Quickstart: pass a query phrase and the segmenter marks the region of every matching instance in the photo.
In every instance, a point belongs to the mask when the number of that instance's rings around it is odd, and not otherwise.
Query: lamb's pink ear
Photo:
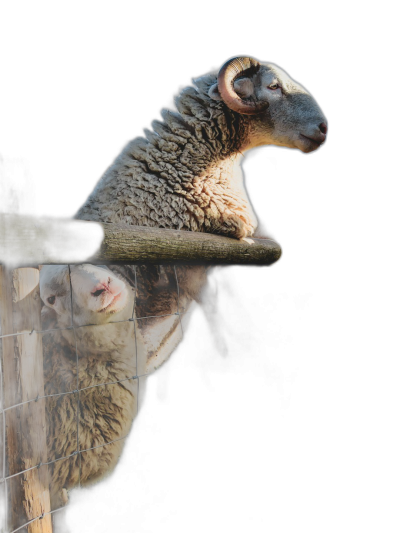
[[[57,316],[56,312],[45,305],[44,305],[41,310],[41,316],[42,328],[43,330],[48,329],[53,329],[56,327],[57,323]]]

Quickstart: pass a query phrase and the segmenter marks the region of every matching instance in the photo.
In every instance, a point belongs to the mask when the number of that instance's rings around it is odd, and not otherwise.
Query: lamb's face
[[[120,279],[106,267],[95,266],[87,264],[69,267],[65,265],[57,266],[43,266],[40,272],[40,295],[46,307],[45,312],[55,312],[58,327],[67,327],[71,325],[71,316],[73,316],[73,323],[77,326],[92,324],[104,324],[114,320],[123,321],[131,318],[133,303],[133,292],[124,281]],[[71,300],[72,302],[72,315],[71,312]]]

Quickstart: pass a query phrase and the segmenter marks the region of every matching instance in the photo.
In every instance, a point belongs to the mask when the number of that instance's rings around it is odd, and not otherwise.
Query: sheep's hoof
[[[65,488],[64,487],[61,491],[61,498],[64,505],[66,505],[68,502],[69,501],[67,489]]]

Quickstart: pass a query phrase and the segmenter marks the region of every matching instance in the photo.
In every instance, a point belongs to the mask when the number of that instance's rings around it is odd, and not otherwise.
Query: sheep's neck
[[[115,361],[124,361],[126,357],[126,353],[131,351],[130,339],[133,333],[133,327],[131,322],[125,321],[112,323],[110,328],[110,322],[106,322],[97,325],[78,328],[78,334],[70,329],[62,329],[62,335],[67,342],[69,346],[74,346],[81,357],[85,357],[89,355],[95,355],[100,362],[109,359],[111,352]],[[65,352],[67,358],[76,356],[75,348],[72,353]]]
[[[146,132],[147,139],[137,138],[130,143],[107,171],[87,202],[77,214],[77,218],[110,222],[123,222],[129,224],[218,233],[238,238],[252,235],[256,226],[256,220],[245,191],[240,167],[241,147],[246,144],[249,128],[245,118],[233,113],[223,104],[213,102],[207,95],[200,94],[193,88],[186,88],[177,100],[177,106],[180,113],[163,112],[164,122],[153,121],[153,131]]]

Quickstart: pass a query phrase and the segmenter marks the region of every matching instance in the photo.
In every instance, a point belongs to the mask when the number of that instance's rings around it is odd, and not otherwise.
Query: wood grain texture
[[[2,343],[4,400],[4,407],[8,408],[44,395],[43,362],[41,334],[31,330],[40,330],[40,299],[38,289],[39,269],[25,268],[10,270],[0,267],[0,301],[1,331],[2,335],[10,335],[1,339]],[[20,406],[5,411],[6,447],[6,455],[5,476],[14,476],[7,481],[8,493],[8,530],[11,531],[34,519],[28,527],[21,530],[30,533],[52,533],[51,515],[47,515],[40,519],[34,520],[50,510],[49,479],[48,467],[45,465],[25,471],[47,461],[47,455],[44,401],[30,401]]]
[[[228,264],[271,265],[281,257],[281,249],[278,243],[268,238],[253,238],[245,240],[238,240],[213,234],[117,224],[100,224],[95,222],[55,219],[39,219],[15,215],[0,215],[0,255],[0,263],[10,263],[9,257],[19,257],[14,261],[14,265],[63,264],[73,264],[88,262],[96,264],[130,263],[147,264],[179,263],[194,264]],[[93,256],[93,250],[87,245],[87,259],[77,258],[75,243],[92,243],[90,236],[96,234],[93,229],[104,229],[104,238],[99,250]],[[56,253],[62,243],[62,252]]]

